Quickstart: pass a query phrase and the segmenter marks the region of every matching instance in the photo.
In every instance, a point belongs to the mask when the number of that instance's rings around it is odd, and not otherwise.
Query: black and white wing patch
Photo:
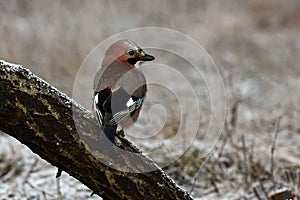
[[[124,89],[120,88],[112,92],[111,89],[107,88],[99,92],[95,92],[93,98],[93,107],[96,114],[98,120],[101,126],[110,125],[115,125],[119,124],[126,118],[133,115],[141,106],[143,102],[144,98],[139,98],[129,95]]]
[[[100,94],[96,93],[97,94],[93,95],[93,109],[96,115],[97,119],[101,126],[103,125],[103,116],[100,111],[98,107],[98,102],[99,104],[98,99],[98,95]]]
[[[121,123],[124,119],[134,114],[134,112],[140,108],[143,102],[143,100],[144,99],[140,98],[131,97],[127,102],[126,104],[127,108],[116,113],[114,113],[113,117],[109,122],[110,125],[113,125]],[[134,99],[136,100],[133,100]]]
[[[104,106],[105,105],[107,104],[108,106],[108,102],[106,102],[110,99],[111,93],[112,93],[110,89],[107,88],[99,92],[94,92],[93,97],[93,109],[97,117],[99,123],[102,127],[104,124],[104,117],[106,112],[111,112],[111,109]]]

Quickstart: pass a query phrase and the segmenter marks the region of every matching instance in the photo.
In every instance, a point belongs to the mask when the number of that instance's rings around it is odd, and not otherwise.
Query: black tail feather
[[[101,127],[102,131],[100,134],[99,140],[100,144],[100,150],[109,150],[114,144],[115,137],[116,135],[117,125],[109,125]]]

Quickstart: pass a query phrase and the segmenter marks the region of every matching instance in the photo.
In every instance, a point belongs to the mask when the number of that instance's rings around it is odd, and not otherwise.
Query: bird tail
[[[102,131],[100,135],[99,142],[100,140],[100,148],[103,150],[107,150],[111,148],[113,146],[115,137],[116,135],[117,125],[107,125],[105,126],[101,127]]]

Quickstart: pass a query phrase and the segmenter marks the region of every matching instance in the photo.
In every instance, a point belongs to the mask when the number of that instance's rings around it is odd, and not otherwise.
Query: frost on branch
[[[99,150],[99,128],[96,120],[91,113],[61,92],[23,67],[0,60],[0,130],[14,137],[31,149],[36,154],[61,170],[66,172],[80,181],[104,199],[192,199],[189,195],[181,189],[150,159],[144,155],[132,144],[127,139],[122,139],[118,147],[116,146],[108,151],[103,151]],[[103,161],[109,161],[114,168],[107,166]]]

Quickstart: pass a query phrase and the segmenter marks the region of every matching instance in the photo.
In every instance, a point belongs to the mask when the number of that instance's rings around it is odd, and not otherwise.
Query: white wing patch
[[[126,104],[127,107],[129,107],[133,105],[135,103],[131,97]]]
[[[99,110],[97,106],[98,102],[98,94],[99,96],[98,92],[93,98],[94,98],[93,105],[94,103],[93,107],[96,113],[97,118],[100,125],[101,127],[103,124],[103,117],[100,110]]]

